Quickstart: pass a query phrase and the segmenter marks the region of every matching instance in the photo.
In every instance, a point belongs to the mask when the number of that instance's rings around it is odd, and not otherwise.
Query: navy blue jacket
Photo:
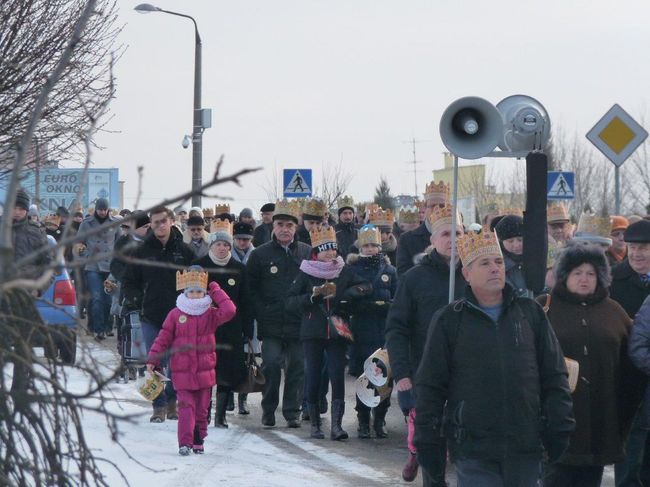
[[[635,318],[628,344],[630,357],[637,368],[650,377],[650,296],[644,301]],[[650,429],[650,383],[646,387],[645,394],[641,408],[640,415],[641,427],[644,429]]]

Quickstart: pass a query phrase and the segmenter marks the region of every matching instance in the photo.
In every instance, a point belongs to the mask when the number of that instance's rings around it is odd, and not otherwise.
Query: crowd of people
[[[430,182],[416,206],[392,210],[369,204],[357,209],[350,197],[341,198],[334,213],[321,199],[281,200],[260,207],[259,224],[250,208],[235,216],[224,203],[213,208],[157,207],[148,212],[112,211],[106,200],[98,199],[91,214],[60,208],[56,214],[30,220],[29,196],[19,191],[14,218],[16,248],[37,244],[43,230],[58,240],[69,224],[82,240],[65,251],[67,259],[86,261],[75,279],[91,332],[99,342],[113,333],[114,318],[139,313],[151,370],[162,369],[171,380],[152,404],[151,423],[179,419],[179,454],[201,453],[209,422],[227,429],[226,411],[235,409],[235,391],[247,378],[246,352],[260,355],[264,379],[261,424],[268,428],[275,427],[279,407],[287,428],[298,428],[308,420],[311,439],[325,438],[321,416],[330,410],[330,439],[341,442],[350,436],[344,429],[346,373],[363,379],[366,359],[378,349],[388,350],[389,384],[406,419],[408,453],[401,477],[412,482],[421,467],[424,485],[443,486],[448,460],[454,464],[459,486],[600,486],[605,465],[615,464],[616,486],[650,486],[650,387],[646,387],[650,366],[650,219],[634,215],[605,217],[583,212],[575,225],[562,203],[550,203],[547,210],[548,242],[545,288],[534,290],[527,284],[523,211],[515,208],[483,215],[481,222],[464,222],[450,202],[448,185]],[[390,391],[373,407],[356,398],[357,438],[387,438],[386,413],[391,404]],[[237,394],[238,414],[250,414],[246,394]],[[450,270],[454,270],[454,301],[449,305]],[[456,237],[458,258],[452,261],[452,236]]]

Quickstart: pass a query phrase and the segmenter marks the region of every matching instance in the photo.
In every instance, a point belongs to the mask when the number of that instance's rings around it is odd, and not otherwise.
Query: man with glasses
[[[182,235],[173,224],[173,213],[166,207],[160,206],[152,209],[149,216],[152,230],[133,254],[133,259],[137,261],[147,261],[149,265],[143,265],[138,262],[128,263],[123,280],[124,306],[127,313],[137,312],[141,313],[141,323],[147,351],[149,351],[167,315],[175,306],[178,294],[176,290],[176,271],[190,266],[195,257],[191,248],[183,242]],[[176,396],[170,381],[166,386],[166,390],[153,403],[153,414],[149,420],[158,424],[166,419],[178,419],[176,408]],[[161,365],[166,366],[165,360]]]
[[[187,221],[187,228],[183,235],[183,240],[193,251],[197,259],[201,258],[208,254],[209,247],[208,242],[209,233],[205,229],[206,224],[203,218],[199,216],[191,216]]]

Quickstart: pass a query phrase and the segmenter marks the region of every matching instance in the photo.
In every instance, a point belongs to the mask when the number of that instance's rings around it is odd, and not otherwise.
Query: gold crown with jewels
[[[448,203],[443,206],[434,206],[431,211],[428,217],[429,229],[432,234],[439,230],[442,226],[447,225],[451,226],[453,214],[453,205]],[[460,213],[456,212],[457,218],[456,222],[457,226],[462,226],[462,219]]]
[[[229,214],[231,213],[230,206],[229,204],[218,204],[216,205],[215,206],[215,215]]]
[[[359,248],[363,246],[368,244],[377,245],[381,245],[381,237],[380,230],[375,226],[371,224],[363,226],[358,232],[358,239],[357,241]]]
[[[300,216],[301,210],[301,205],[299,201],[290,201],[286,199],[282,199],[277,201],[275,205],[274,217],[283,216],[288,216],[297,220]]]
[[[310,231],[311,247],[315,248],[327,243],[337,243],[336,234],[334,228],[330,226],[330,227],[319,229],[321,230],[315,228]]]
[[[210,218],[214,217],[214,213],[212,208],[204,208],[203,211],[203,217],[206,218]]]
[[[390,227],[392,228],[395,221],[395,217],[393,211],[390,209],[384,210],[377,205],[376,208],[371,209],[368,216],[368,223],[378,226]]]
[[[426,185],[424,195],[425,201],[431,201],[435,204],[444,204],[450,201],[450,186],[442,181],[438,183],[432,182]]]
[[[210,233],[221,232],[225,232],[231,235],[233,234],[233,223],[226,219],[216,219],[211,222],[210,227]]]
[[[491,232],[487,226],[483,226],[481,233],[471,232],[471,231],[459,237],[457,241],[457,250],[463,266],[467,266],[479,257],[490,255],[502,255],[501,249],[495,232]]]
[[[303,209],[303,214],[320,217],[324,217],[328,210],[326,203],[322,200],[318,198],[310,198],[304,202]]]
[[[399,209],[398,219],[399,223],[410,224],[420,223],[419,216],[419,211],[417,207],[413,206],[406,206]]]
[[[576,235],[581,234],[585,234],[609,238],[610,236],[610,221],[609,217],[601,217],[593,213],[583,212],[579,220],[576,230]]]
[[[177,271],[176,276],[176,290],[178,291],[194,287],[203,289],[207,289],[208,279],[208,273],[204,271],[199,271],[192,269],[194,270]]]
[[[342,196],[344,197],[340,197],[337,201],[337,206],[339,209],[345,207],[354,208],[354,201],[352,197],[348,196]]]

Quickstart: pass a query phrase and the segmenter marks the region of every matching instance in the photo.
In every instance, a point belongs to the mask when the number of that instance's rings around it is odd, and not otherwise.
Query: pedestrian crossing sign
[[[285,198],[296,197],[312,197],[312,169],[284,169],[283,174],[283,195]]]
[[[575,190],[574,192],[575,184],[575,174],[572,172],[560,172],[553,171],[548,172],[547,181],[547,186],[548,190],[547,195],[547,200],[566,200],[575,198]]]

